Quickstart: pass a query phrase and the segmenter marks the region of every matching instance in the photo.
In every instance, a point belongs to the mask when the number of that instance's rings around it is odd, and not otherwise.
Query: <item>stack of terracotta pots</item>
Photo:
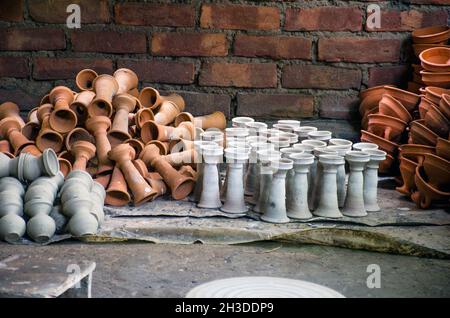
[[[99,76],[94,70],[86,69],[79,72],[76,77],[77,93],[64,86],[55,87],[43,98],[39,106],[31,110],[25,123],[19,116],[19,108],[15,103],[7,102],[0,105],[0,151],[13,158],[21,153],[30,153],[39,156],[45,149],[52,149],[57,153],[61,171],[66,176],[73,170],[85,171],[95,178],[106,190],[105,202],[113,205],[140,204],[151,200],[167,192],[175,199],[183,199],[192,191],[196,175],[192,164],[180,164],[180,158],[193,156],[193,141],[196,135],[209,128],[226,129],[226,119],[223,113],[217,112],[205,116],[195,117],[184,111],[185,100],[179,94],[161,95],[155,88],[147,87],[138,92],[138,78],[134,72],[128,69],[119,69],[112,75],[103,74]]]

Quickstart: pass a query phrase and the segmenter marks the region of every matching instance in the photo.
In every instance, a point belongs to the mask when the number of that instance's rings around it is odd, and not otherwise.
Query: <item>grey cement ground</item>
[[[369,252],[322,246],[295,246],[271,242],[236,246],[144,244],[86,244],[75,242],[67,242],[44,247],[28,246],[16,246],[0,243],[0,260],[15,254],[29,254],[44,258],[92,260],[98,264],[93,279],[93,297],[182,297],[192,288],[202,283],[216,279],[238,276],[275,276],[300,279],[322,284],[338,291],[348,297],[450,297],[450,262],[446,260],[429,259]],[[381,269],[381,289],[370,289],[365,285],[368,275],[366,271],[368,264],[378,264]]]

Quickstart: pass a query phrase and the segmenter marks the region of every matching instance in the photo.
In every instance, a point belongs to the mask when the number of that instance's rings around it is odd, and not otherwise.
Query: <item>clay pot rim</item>
[[[270,167],[278,170],[289,170],[293,168],[294,161],[292,159],[284,158],[276,158],[278,159],[270,160]]]
[[[353,142],[349,140],[341,138],[332,138],[328,141],[330,146],[332,145],[339,146],[352,146],[353,144]],[[337,142],[337,144],[333,144],[333,142]]]
[[[312,164],[314,161],[315,156],[312,154],[303,152],[301,153],[291,153],[288,158],[294,161],[294,165],[303,164]]]
[[[312,131],[308,132],[308,136],[317,137],[330,137],[332,136],[332,132],[331,131],[321,130],[314,130],[316,131]]]
[[[326,147],[320,147],[318,148],[314,148],[313,153],[316,157],[318,157],[323,154],[338,155],[338,151],[336,150],[330,149]]]
[[[362,135],[365,135],[370,136],[370,137],[385,143],[389,145],[389,146],[398,150],[399,144],[396,143],[379,136],[369,132],[365,130],[361,130]],[[391,152],[387,151],[385,151],[389,154],[393,154]],[[368,143],[372,143],[377,144],[373,142],[368,142]],[[380,146],[378,143],[377,145],[380,147]],[[363,137],[364,136],[360,137],[363,138]],[[382,148],[381,150],[383,150]]]
[[[245,151],[245,149],[239,148],[226,148],[222,151],[224,152],[224,156],[228,159],[235,160],[247,160],[249,157],[248,151]]]
[[[202,139],[203,141],[205,137],[212,138],[211,140],[204,140],[207,141],[222,141],[224,137],[224,133],[222,131],[218,130],[205,130],[200,136]]]
[[[439,195],[447,197],[450,196],[450,192],[445,192],[438,189],[433,186],[423,178],[421,171],[423,171],[423,174],[426,175],[425,172],[423,165],[417,165],[415,175],[421,182],[424,186],[428,188],[428,190],[433,192]]]
[[[275,150],[263,149],[257,151],[257,156],[259,160],[264,161],[269,161],[274,159],[281,158],[281,152]]]
[[[387,152],[379,149],[368,149],[364,151],[370,155],[370,160],[381,161],[385,160],[387,156]]]
[[[395,87],[391,86],[386,86],[386,94],[390,95],[390,96],[395,98],[400,101],[405,108],[410,112],[412,111],[419,102],[420,100],[420,95]],[[413,104],[413,102],[408,99],[414,99],[414,108],[412,105],[411,107],[411,111],[409,105],[406,104],[402,101],[403,99],[409,103]],[[402,98],[394,96],[395,94],[399,94]]]
[[[148,121],[154,121],[154,115],[153,111],[149,108],[140,108],[135,114],[135,123],[138,128],[141,129],[144,124]],[[142,114],[144,113],[148,113],[150,118],[151,119],[149,119],[145,121],[142,120]]]
[[[409,151],[404,149],[411,148],[425,148],[431,150],[433,153],[435,148],[434,146],[423,145],[421,144],[404,144],[399,146],[399,151],[402,153],[418,153],[415,151]]]
[[[293,147],[295,148],[299,148],[304,150],[304,152],[312,152],[314,150],[314,146],[306,144],[298,143],[299,144],[294,144]]]
[[[345,161],[343,157],[341,156],[330,154],[320,154],[318,157],[319,162],[323,164],[328,164],[341,165],[345,163]]]
[[[408,123],[398,118],[392,116],[381,114],[370,114],[369,116],[368,114],[369,121],[372,118],[376,118],[380,119],[384,118],[390,120],[391,120],[399,124],[401,124],[405,126],[405,128],[408,124]]]
[[[277,123],[282,124],[290,125],[294,127],[294,128],[298,127],[296,128],[300,127],[301,123],[301,121],[297,120],[283,119],[281,119],[277,121]]]
[[[370,87],[363,90],[359,93],[359,97],[361,100],[361,101],[365,99],[366,97],[371,95],[378,94],[378,90],[382,91],[384,90],[386,86],[397,87],[394,85],[378,85],[376,86]]]
[[[450,48],[448,48],[437,46],[439,47],[430,48],[421,52],[422,53],[418,56],[422,63],[422,67],[425,69],[428,69],[424,66],[431,66],[437,68],[450,68],[450,64],[440,64],[428,61],[426,55],[435,51],[439,51],[446,52],[450,60]]]
[[[194,123],[194,117],[191,113],[187,112],[180,112],[175,118],[174,122],[174,126],[177,127],[183,122],[188,121]]]
[[[370,160],[370,154],[364,151],[349,150],[345,155],[345,159],[350,162],[369,162]]]
[[[168,150],[164,143],[158,140],[151,140],[144,145],[146,146],[150,145],[154,145],[159,148],[160,155],[166,155],[168,154]],[[143,150],[144,152],[145,150],[145,146]]]
[[[93,83],[92,81],[91,88],[87,88],[82,85],[81,86],[81,82],[80,77],[85,73],[89,73],[93,75],[94,79],[94,81],[97,76],[98,78],[98,73],[91,69],[84,69],[80,71],[79,71],[76,76],[75,78],[76,86],[81,90],[87,90],[92,91],[93,89]]]
[[[105,99],[97,97],[93,99],[88,107],[88,113],[90,117],[96,117],[105,116],[110,118],[112,116],[114,108],[111,102]],[[107,115],[101,114],[96,113],[96,109],[98,104],[99,104],[102,103],[105,107],[103,108],[107,113]],[[99,107],[98,107],[98,108],[103,109]]]
[[[71,151],[71,148],[72,144],[76,141],[72,141],[70,140],[71,138],[75,133],[80,132],[84,134],[86,134],[91,137],[89,142],[93,143],[94,141],[92,137],[88,131],[82,127],[77,127],[75,128],[69,132],[67,134],[65,137],[65,146],[67,151]]]
[[[250,122],[254,122],[255,120],[253,118],[244,116],[238,116],[240,117],[236,117],[232,118],[232,123],[246,124],[246,123]],[[237,128],[239,127],[234,127]]]
[[[59,170],[59,163],[58,158],[55,151],[52,149],[45,149],[42,154],[41,156],[44,167],[47,174],[47,175],[51,176],[55,176],[58,174]]]
[[[450,29],[449,26],[443,25],[439,25],[441,26],[433,26],[422,28],[417,29],[415,30],[411,33],[413,40],[414,44],[432,44],[435,42],[422,42],[425,41],[432,41],[433,37],[438,37],[447,33],[450,33]],[[417,42],[418,39],[421,42]]]
[[[381,105],[385,105],[385,107],[391,108],[389,103],[385,103],[383,102],[383,98],[390,100],[391,102],[395,104],[408,119],[406,122],[410,122],[413,119],[409,111],[404,106],[400,101],[388,94],[383,94],[378,106],[380,111],[380,114],[384,115],[386,114],[381,113]],[[368,118],[370,114],[369,113]]]
[[[107,126],[106,130],[105,128],[105,133],[111,126],[111,120],[109,117],[100,115],[98,116],[93,116],[88,118],[85,123],[85,126],[88,131],[92,131],[93,134],[100,127],[105,127],[102,125],[106,124]]]
[[[127,93],[122,93],[114,95],[114,96],[111,103],[114,109],[117,110],[120,105],[121,107],[124,103],[128,108],[128,112],[132,112],[136,109],[136,105],[135,98]]]
[[[62,109],[56,109],[51,112],[49,119],[49,124],[52,129],[57,132],[62,133],[67,133],[75,128],[77,124],[78,119],[76,113],[72,110],[69,108],[64,108]],[[66,115],[62,117],[64,117],[68,114],[70,114],[70,126],[66,124],[61,125],[58,121],[57,119],[58,113],[65,113]]]
[[[228,137],[245,137],[249,135],[249,131],[248,128],[238,127],[230,127],[225,129],[225,136]]]
[[[413,127],[416,126],[420,129],[424,131],[433,135],[434,136],[436,136],[436,141],[439,136],[430,129],[425,125],[417,120],[413,121],[412,121],[410,125],[411,125],[410,129],[411,131]]]
[[[317,131],[318,129],[317,127],[311,126],[301,126],[296,128],[295,127],[294,132],[297,133],[304,132]]]
[[[269,149],[269,148],[274,151],[275,147],[273,144],[266,142],[253,142],[249,144],[249,145],[252,150],[256,150]]]
[[[195,140],[196,138],[196,133],[194,124],[192,122],[188,122],[184,121],[185,122],[181,122],[177,128],[184,128],[189,131],[191,138],[190,140]],[[173,140],[172,138],[169,139]]]
[[[287,148],[283,148],[279,150],[282,154],[289,154],[300,153],[304,153],[304,150],[300,148],[290,147],[285,147]]]
[[[301,140],[301,144],[304,144],[309,146],[313,146],[314,148],[319,147],[326,147],[327,145],[327,143],[321,140],[313,139],[307,139],[302,141]]]
[[[161,99],[161,98],[160,94],[158,90],[152,87],[144,87],[139,93],[138,99],[143,107],[146,108],[155,109],[160,105],[156,103]],[[149,91],[152,94],[149,96],[155,96],[155,103],[151,104],[147,103],[143,100],[146,93],[147,95]]]

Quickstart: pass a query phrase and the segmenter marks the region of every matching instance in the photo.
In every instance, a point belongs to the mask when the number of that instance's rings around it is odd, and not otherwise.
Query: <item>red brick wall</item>
[[[41,98],[52,86],[62,84],[74,88],[74,76],[80,69],[89,67],[99,72],[111,73],[117,67],[128,67],[136,71],[145,86],[153,86],[163,91],[179,91],[187,98],[188,109],[197,115],[217,109],[223,110],[229,116],[254,116],[264,121],[284,117],[318,121],[323,127],[327,126],[348,134],[356,132],[358,128],[351,121],[357,122],[358,91],[366,87],[385,83],[406,84],[411,60],[410,30],[420,27],[447,23],[450,9],[448,0],[347,1],[164,1],[130,2],[107,0],[0,0],[0,101],[13,100],[25,110],[35,106]],[[81,4],[82,28],[77,30],[70,30],[65,26],[66,6],[71,3]],[[381,29],[371,30],[366,26],[367,6],[371,3],[379,4],[382,10]]]

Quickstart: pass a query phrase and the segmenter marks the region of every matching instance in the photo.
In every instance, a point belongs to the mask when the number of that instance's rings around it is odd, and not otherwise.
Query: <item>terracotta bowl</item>
[[[435,72],[421,71],[421,78],[423,82],[424,83],[429,86],[434,86],[444,88],[450,88],[450,72]]]
[[[397,118],[403,121],[408,123],[412,120],[412,116],[400,102],[391,96],[387,94],[383,94],[382,98],[379,103],[379,110],[380,114],[386,115]]]
[[[450,37],[450,30],[449,26],[443,25],[445,26],[435,26],[417,29],[412,32],[412,36],[414,44],[434,44],[443,42],[447,41]]]
[[[399,158],[400,162],[400,167],[399,165],[401,175],[403,182],[402,186],[398,187],[396,187],[396,191],[397,191],[402,194],[409,196],[411,195],[412,191],[415,187],[414,177],[415,175],[415,171],[418,165],[414,160],[412,160],[406,155],[407,156],[402,156]]]
[[[402,103],[403,106],[411,113],[415,108],[418,104],[420,100],[420,95],[415,94],[404,90],[393,87],[388,86],[385,88],[386,94],[387,94],[393,97]]]
[[[386,93],[385,88],[385,87],[389,86],[393,87],[395,86],[387,85],[383,85],[379,86],[375,86],[367,89],[360,92],[359,96],[361,100],[361,103],[359,109],[361,116],[364,116],[365,113],[370,110],[377,106],[382,97],[382,95]]]
[[[372,114],[375,114],[379,112],[379,108],[380,107],[376,106],[375,107],[368,111],[364,114],[362,119],[361,121],[361,125],[362,129],[367,130],[368,126],[368,116]]]
[[[445,94],[449,95],[450,94],[450,90],[443,88],[431,86],[427,86],[425,89],[425,97],[432,101],[435,105],[439,104],[442,95]]]
[[[403,132],[407,126],[407,123],[397,118],[390,116],[379,114],[372,114],[368,116],[369,120],[368,125],[368,131],[386,139],[396,142],[400,141]]]
[[[436,48],[431,48],[424,51],[419,55],[421,62],[422,67],[426,70],[432,72],[450,72],[450,48],[442,47],[434,47]]]
[[[427,111],[429,110],[430,106],[431,105],[435,105],[433,102],[424,96],[422,94],[421,100],[418,107],[419,111],[420,117],[422,120],[424,118]]]
[[[398,149],[401,155],[406,154],[424,154],[429,153],[434,154],[435,152],[435,147],[431,146],[428,146],[420,144],[404,144],[398,147]]]
[[[428,177],[429,184],[438,189],[446,191],[450,191],[450,161],[447,160],[434,154],[425,154],[425,158],[423,162],[423,166],[426,174]]]
[[[440,191],[442,190],[437,189],[428,183],[428,179],[422,166],[418,166],[416,169],[415,178],[415,183],[418,190],[411,195],[412,200],[416,203],[417,206],[421,208],[426,209],[430,207],[433,201],[446,200],[450,199],[450,192]]]
[[[437,142],[438,135],[428,128],[423,124],[423,120],[417,120],[410,123],[410,130],[409,139],[408,143],[435,146]]]
[[[431,48],[439,47],[443,47],[450,48],[450,46],[449,45],[435,44],[413,44],[413,49],[416,56],[419,57],[420,54],[424,51]]]
[[[450,125],[450,123],[448,119],[439,111],[438,107],[434,105],[430,105],[430,107],[426,114],[424,118],[425,125],[434,132],[441,137],[443,137],[447,138],[449,133]]]
[[[381,150],[385,151],[392,156],[395,156],[397,152],[399,145],[376,135],[364,130],[361,130],[361,141],[366,142],[374,143],[378,145]]]
[[[445,139],[441,138],[438,138],[436,146],[436,154],[441,157],[447,160],[450,160],[450,140]]]
[[[450,120],[450,95],[446,94],[442,94],[441,99],[439,103],[439,109],[441,112],[441,113],[445,115],[448,120]]]

